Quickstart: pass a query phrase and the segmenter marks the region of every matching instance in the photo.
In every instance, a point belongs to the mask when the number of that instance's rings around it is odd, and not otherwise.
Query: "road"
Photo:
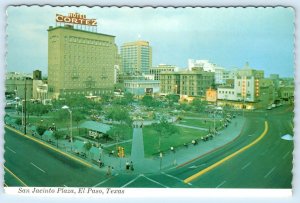
[[[245,113],[246,119],[246,123],[240,135],[236,140],[213,152],[201,157],[196,160],[166,171],[154,174],[133,174],[129,173],[112,176],[107,176],[105,170],[85,166],[35,142],[6,129],[5,134],[5,165],[6,169],[5,180],[5,184],[9,186],[22,186],[22,182],[29,186],[73,186],[77,187],[81,186],[88,187],[142,187],[171,188],[270,188],[291,188],[292,174],[292,162],[293,142],[281,139],[281,135],[288,134],[293,135],[293,127],[292,123],[293,113],[293,108],[289,107],[281,107],[270,111],[258,112],[249,112]],[[221,164],[198,177],[185,183],[185,180],[231,155],[249,144],[251,147],[239,153]],[[256,144],[251,144],[260,137],[262,137]],[[265,121],[267,122],[268,126],[266,130]],[[266,134],[262,136],[264,129]]]

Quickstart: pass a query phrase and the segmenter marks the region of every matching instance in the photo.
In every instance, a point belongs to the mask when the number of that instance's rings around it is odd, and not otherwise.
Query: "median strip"
[[[37,139],[24,134],[9,126],[5,125],[5,127],[18,134],[25,137],[42,145],[65,156],[82,164],[83,165],[87,166],[88,167],[92,167],[92,165],[78,158],[71,155],[56,148],[39,140],[37,140]]]
[[[184,183],[189,183],[197,178],[198,178],[204,174],[212,170],[222,164],[226,161],[243,152],[257,143],[267,134],[268,130],[268,123],[269,122],[265,121],[265,128],[263,132],[259,137],[249,144],[235,152],[219,161],[208,167],[189,177],[184,180]]]
[[[7,171],[9,173],[15,178],[24,186],[28,187],[24,182],[11,171],[6,167],[4,166],[5,171]]]

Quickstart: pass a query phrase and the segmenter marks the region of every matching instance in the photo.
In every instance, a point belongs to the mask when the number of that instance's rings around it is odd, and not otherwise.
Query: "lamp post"
[[[61,108],[64,109],[68,110],[68,111],[70,114],[70,138],[71,144],[73,142],[72,129],[72,112],[68,106],[65,105]]]

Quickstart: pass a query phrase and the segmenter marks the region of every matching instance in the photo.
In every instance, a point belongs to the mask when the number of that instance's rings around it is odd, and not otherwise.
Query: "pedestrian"
[[[130,165],[131,172],[132,171],[134,171],[133,162],[131,160]]]
[[[128,171],[130,169],[130,165],[128,161],[126,161],[126,170]]]

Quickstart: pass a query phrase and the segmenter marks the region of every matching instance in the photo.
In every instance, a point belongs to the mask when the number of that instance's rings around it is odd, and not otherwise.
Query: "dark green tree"
[[[72,119],[76,122],[77,126],[77,130],[79,128],[78,125],[79,127],[79,122],[85,118],[84,114],[82,112],[78,111],[74,111],[72,115]]]
[[[129,113],[129,111],[125,108],[118,105],[114,105],[108,109],[106,113],[106,118],[108,119],[112,119],[114,121],[118,121],[122,123],[128,123],[126,124],[131,125],[131,121]]]
[[[153,125],[154,129],[157,133],[159,142],[158,143],[158,151],[161,151],[161,141],[162,137],[171,136],[171,135],[179,133],[179,129],[174,125],[171,123],[169,123],[165,117],[162,117],[159,123],[154,123]]]
[[[179,101],[180,97],[179,95],[173,94],[169,94],[166,96],[167,102],[168,100],[168,105],[171,106],[175,105],[173,104]]]
[[[58,141],[63,138],[64,134],[60,131],[53,131],[53,135],[57,142],[57,149],[58,147]]]
[[[149,107],[153,106],[154,102],[154,100],[152,96],[146,95],[142,98],[142,100],[141,101],[143,105]]]
[[[85,152],[88,153],[89,153],[89,151],[91,148],[92,147],[92,143],[90,142],[86,142],[84,145]]]
[[[36,129],[37,133],[41,136],[41,139],[43,135],[47,129],[46,126],[40,125],[39,126],[38,125]]]
[[[22,119],[21,118],[17,118],[15,121],[16,126],[17,125],[21,125],[22,123]]]

